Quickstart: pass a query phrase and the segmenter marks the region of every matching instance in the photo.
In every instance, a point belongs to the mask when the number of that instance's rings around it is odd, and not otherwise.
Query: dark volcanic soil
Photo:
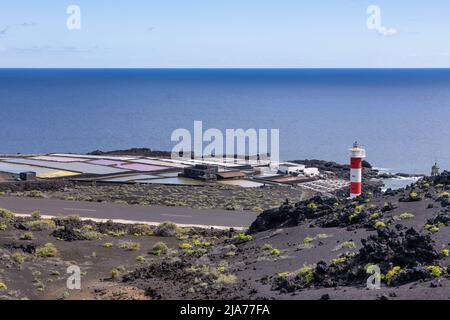
[[[449,172],[435,178],[425,178],[405,190],[389,191],[382,195],[367,194],[357,199],[323,199],[318,197],[302,202],[288,204],[262,213],[251,227],[249,235],[233,231],[187,230],[106,223],[85,222],[69,218],[43,222],[38,218],[12,218],[0,210],[0,222],[4,227],[0,234],[0,280],[7,288],[0,289],[0,295],[7,299],[33,298],[38,299],[304,299],[450,299],[449,257],[450,239]],[[80,265],[82,273],[82,291],[73,291],[66,288],[66,267],[71,264]],[[366,270],[378,266],[381,273],[381,289],[369,290],[366,283],[370,275]],[[53,257],[42,257],[42,245],[52,243],[59,252]],[[22,240],[26,232],[33,232],[34,240]]]

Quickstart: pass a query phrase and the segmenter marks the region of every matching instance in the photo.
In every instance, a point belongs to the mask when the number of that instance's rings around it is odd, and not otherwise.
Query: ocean
[[[442,168],[450,169],[450,69],[0,69],[0,153],[88,152],[96,149],[109,150],[142,147],[170,151],[175,144],[171,139],[171,132],[179,127],[193,130],[193,120],[202,120],[204,128],[280,129],[280,155],[282,159],[325,159],[344,163],[348,161],[348,149],[355,140],[366,146],[367,160],[374,166],[397,172],[429,174],[432,165],[436,160]]]

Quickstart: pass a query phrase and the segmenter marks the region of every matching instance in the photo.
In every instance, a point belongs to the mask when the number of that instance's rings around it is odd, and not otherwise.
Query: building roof
[[[294,183],[298,183],[312,181],[312,179],[308,177],[300,177],[291,176],[287,177],[283,177],[270,180],[273,182],[293,184]]]
[[[224,172],[218,172],[217,175],[220,178],[225,179],[234,178],[238,178],[245,177],[246,175],[245,173],[238,171],[226,171]]]

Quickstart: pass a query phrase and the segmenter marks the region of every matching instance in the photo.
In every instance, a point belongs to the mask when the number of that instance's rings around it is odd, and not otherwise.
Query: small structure
[[[183,169],[185,170],[179,175],[181,176],[194,179],[206,181],[209,180],[217,180],[218,168],[218,166],[199,164],[197,164],[193,167]]]
[[[30,172],[21,172],[19,175],[20,180],[23,181],[35,181],[36,179],[36,172],[28,171]]]
[[[318,168],[312,167],[308,167],[310,168],[305,168],[303,172],[304,175],[310,177],[314,177],[319,176],[320,173]]]
[[[217,179],[221,180],[234,179],[238,179],[246,177],[246,174],[240,171],[221,171],[216,174],[217,178]]]
[[[287,163],[280,163],[278,168],[278,172],[285,174],[296,175],[303,174],[306,167],[306,166],[301,164]]]
[[[432,166],[431,175],[433,177],[435,177],[439,175],[440,173],[440,168],[437,163],[437,162]]]
[[[366,156],[366,151],[363,146],[355,142],[350,150],[350,155],[351,159],[350,164],[350,197],[353,198],[360,196],[362,193],[362,161]]]

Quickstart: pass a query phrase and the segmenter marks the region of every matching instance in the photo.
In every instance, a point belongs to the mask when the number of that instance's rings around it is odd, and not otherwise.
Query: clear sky
[[[325,67],[450,67],[450,1],[446,0],[277,0],[60,0],[2,0],[0,8],[0,67],[226,67],[293,67],[298,68]],[[366,11],[369,5],[377,5],[381,10],[381,24],[384,29],[370,31],[365,24],[369,16]],[[81,30],[69,30],[65,24],[69,16],[66,12],[67,7],[74,4],[81,8]]]

